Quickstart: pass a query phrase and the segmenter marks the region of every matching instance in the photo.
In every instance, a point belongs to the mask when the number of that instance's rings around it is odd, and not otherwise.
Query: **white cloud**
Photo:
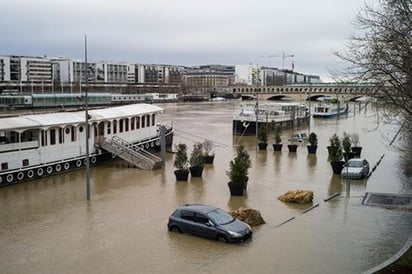
[[[332,67],[337,60],[331,54],[331,48],[342,48],[352,29],[351,21],[362,2],[355,0],[314,0],[310,1],[294,0],[210,0],[206,1],[186,0],[119,0],[115,1],[89,0],[5,0],[0,10],[0,17],[2,45],[0,54],[57,55],[67,55],[77,58],[81,58],[84,33],[88,35],[90,55],[99,60],[105,59],[131,61],[142,60],[149,63],[165,63],[188,64],[211,63],[234,64],[257,62],[265,64],[281,64],[280,60],[259,58],[262,55],[280,54],[284,51],[295,54],[295,68],[299,71],[299,64],[307,64],[305,73],[327,75],[326,67]]]

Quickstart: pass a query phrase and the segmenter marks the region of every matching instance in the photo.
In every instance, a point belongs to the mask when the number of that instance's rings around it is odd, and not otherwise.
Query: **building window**
[[[140,127],[140,117],[136,117],[136,129],[139,129]]]
[[[50,129],[50,143],[51,145],[55,145],[56,143],[56,130],[54,129]]]
[[[140,117],[142,118],[141,121],[141,127],[144,128],[145,128],[145,116]]]
[[[2,164],[1,162],[1,170],[7,170],[8,168],[8,163],[7,162],[3,162]]]
[[[125,131],[128,132],[129,130],[129,119],[127,118],[123,121],[125,121]]]
[[[29,166],[29,160],[27,159],[23,159],[22,161],[22,165],[25,166]]]
[[[150,115],[146,115],[146,125],[149,126],[150,126]]]
[[[152,114],[152,126],[155,126],[155,114]]]

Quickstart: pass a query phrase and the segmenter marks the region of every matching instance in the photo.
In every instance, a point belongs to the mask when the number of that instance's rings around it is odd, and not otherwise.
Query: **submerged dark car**
[[[212,206],[197,204],[187,204],[176,209],[170,216],[167,224],[169,231],[182,232],[226,242],[242,242],[252,237],[252,230],[249,225],[233,217],[221,209]]]

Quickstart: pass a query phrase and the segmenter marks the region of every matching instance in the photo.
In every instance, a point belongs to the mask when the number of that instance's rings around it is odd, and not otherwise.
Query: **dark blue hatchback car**
[[[242,242],[252,237],[252,230],[249,225],[233,217],[221,209],[212,206],[197,204],[187,204],[176,209],[171,215],[167,224],[169,231],[182,232],[226,242]]]

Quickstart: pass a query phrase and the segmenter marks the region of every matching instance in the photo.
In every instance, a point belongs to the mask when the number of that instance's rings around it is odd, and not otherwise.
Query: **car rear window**
[[[229,223],[235,220],[234,219],[231,215],[230,215],[222,210],[218,209],[217,209],[208,213],[209,218],[213,220],[216,224],[221,225]]]

